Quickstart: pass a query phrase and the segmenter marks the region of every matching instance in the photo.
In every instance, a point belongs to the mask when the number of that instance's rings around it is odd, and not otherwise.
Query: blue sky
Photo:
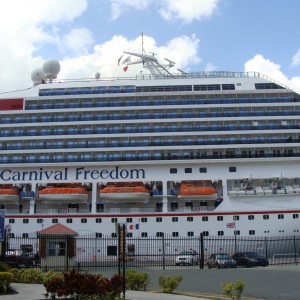
[[[257,71],[280,82],[293,85],[300,90],[300,47],[299,22],[300,0],[294,0],[45,0],[41,1],[35,0],[3,0],[0,4],[0,68],[0,92],[32,87],[31,73],[34,69],[42,67],[44,61],[51,58],[59,60],[62,69],[57,78],[91,78],[99,71],[102,77],[125,76],[121,66],[117,66],[117,59],[122,55],[122,51],[130,49],[137,51],[141,49],[141,33],[144,32],[144,50],[155,52],[158,58],[166,57],[176,62],[173,72],[178,68],[190,72],[208,70],[231,71]],[[130,66],[125,75],[131,76],[139,72],[138,67]]]

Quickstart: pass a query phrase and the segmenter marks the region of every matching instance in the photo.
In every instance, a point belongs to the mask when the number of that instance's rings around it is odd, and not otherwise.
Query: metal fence
[[[278,237],[266,237],[260,238],[235,236],[223,237],[204,236],[192,237],[174,237],[165,235],[161,237],[130,238],[120,234],[116,237],[106,236],[98,236],[94,233],[89,235],[73,237],[65,235],[50,235],[31,238],[15,237],[6,239],[2,244],[2,260],[17,267],[32,267],[57,270],[67,270],[73,268],[89,271],[120,267],[120,264],[126,264],[126,268],[155,268],[159,269],[172,268],[182,268],[175,265],[176,258],[183,250],[195,250],[198,264],[186,267],[195,268],[206,268],[206,262],[209,256],[214,253],[225,253],[232,255],[237,252],[244,252],[248,251],[255,252],[266,257],[270,265],[289,264],[296,264],[300,262],[300,236]]]

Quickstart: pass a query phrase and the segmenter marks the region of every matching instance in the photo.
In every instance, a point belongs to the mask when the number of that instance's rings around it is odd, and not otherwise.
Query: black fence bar
[[[1,244],[5,251],[1,260],[14,267],[33,267],[45,270],[53,270],[64,271],[74,268],[84,271],[97,271],[103,269],[117,269],[121,271],[121,267],[141,269],[146,268],[156,268],[160,269],[175,268],[182,268],[176,259],[183,251],[192,251],[194,255],[194,263],[185,267],[190,268],[205,268],[207,260],[212,253],[226,253],[230,256],[237,252],[255,252],[268,259],[269,265],[296,264],[300,263],[300,236],[274,237],[211,236],[205,236],[201,233],[198,237],[176,237],[165,235],[158,237],[154,236],[145,238],[139,237],[128,237],[122,232],[122,239],[115,237],[93,234],[82,236],[52,235],[24,238],[20,236],[6,237],[5,245]]]

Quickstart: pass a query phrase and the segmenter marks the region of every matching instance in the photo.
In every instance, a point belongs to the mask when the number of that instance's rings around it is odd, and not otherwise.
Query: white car
[[[175,265],[197,265],[199,262],[199,254],[194,250],[186,250],[184,251],[183,251],[177,256],[175,261]]]

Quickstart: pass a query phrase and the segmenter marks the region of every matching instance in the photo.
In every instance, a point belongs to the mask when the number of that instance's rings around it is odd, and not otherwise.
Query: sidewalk
[[[46,291],[43,285],[39,284],[30,284],[14,283],[10,286],[19,293],[18,294],[6,295],[1,295],[1,300],[8,300],[6,299],[15,300],[41,300],[46,299],[44,295]],[[162,300],[206,300],[203,298],[185,296],[170,294],[146,292],[128,290],[126,293],[126,299],[133,300],[157,300],[158,298]]]

